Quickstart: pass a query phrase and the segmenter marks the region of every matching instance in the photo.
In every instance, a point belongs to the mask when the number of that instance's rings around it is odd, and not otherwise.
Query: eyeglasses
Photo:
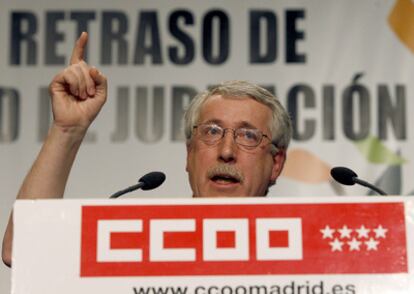
[[[198,130],[198,134],[200,139],[205,143],[209,145],[213,145],[222,139],[227,131],[229,130],[233,132],[233,137],[235,142],[239,145],[247,147],[257,147],[261,142],[264,136],[271,141],[271,140],[267,135],[263,134],[260,130],[251,128],[239,128],[235,129],[229,128],[223,128],[216,124],[200,124],[193,127],[193,128]]]

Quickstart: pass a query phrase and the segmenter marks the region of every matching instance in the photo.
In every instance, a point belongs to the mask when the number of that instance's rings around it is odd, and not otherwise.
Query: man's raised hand
[[[66,131],[71,130],[78,130],[84,133],[101,109],[107,98],[107,81],[105,76],[100,73],[97,69],[89,66],[84,60],[84,52],[88,37],[87,33],[83,32],[75,44],[70,61],[70,65],[54,77],[49,87],[52,100],[52,108],[55,126],[59,127]]]
[[[21,186],[17,199],[62,198],[67,180],[78,150],[87,129],[100,110],[107,98],[107,82],[105,77],[96,69],[89,66],[84,60],[84,52],[88,37],[84,31],[79,38],[74,47],[70,63],[68,67],[54,77],[49,87],[52,103],[52,109],[54,117],[54,122],[39,154]],[[13,233],[13,221],[11,216],[4,236],[2,251],[2,256],[4,263],[10,266],[11,264]]]

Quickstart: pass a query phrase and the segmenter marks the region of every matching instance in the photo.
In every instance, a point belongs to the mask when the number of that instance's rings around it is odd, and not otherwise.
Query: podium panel
[[[279,294],[414,293],[413,255],[414,217],[414,200],[408,197],[368,197],[326,198],[315,198],[184,199],[54,200],[17,201],[14,210],[15,227],[13,249],[12,293],[102,293],[163,294]]]

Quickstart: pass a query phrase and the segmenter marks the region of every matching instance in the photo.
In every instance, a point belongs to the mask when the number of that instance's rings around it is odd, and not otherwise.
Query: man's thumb
[[[91,68],[90,71],[90,75],[94,81],[97,88],[98,87],[105,87],[106,89],[107,84],[107,80],[105,76],[99,71],[95,68]]]

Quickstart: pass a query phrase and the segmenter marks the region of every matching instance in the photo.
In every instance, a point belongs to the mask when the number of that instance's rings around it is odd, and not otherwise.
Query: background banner
[[[53,76],[66,66],[74,43],[81,31],[88,31],[90,35],[87,51],[87,61],[97,67],[109,78],[109,99],[91,127],[73,168],[66,192],[72,198],[101,198],[136,182],[139,177],[152,170],[165,171],[167,179],[163,186],[152,192],[135,192],[137,196],[167,196],[191,197],[185,169],[185,146],[181,129],[181,113],[194,94],[221,81],[239,79],[255,82],[274,92],[291,114],[294,126],[293,139],[283,175],[270,190],[269,196],[311,196],[366,195],[368,190],[356,187],[344,188],[332,182],[329,175],[330,168],[339,165],[350,166],[363,178],[376,184],[388,193],[398,195],[414,195],[413,175],[413,118],[410,114],[413,108],[414,44],[414,4],[411,0],[327,1],[116,1],[100,1],[0,0],[0,180],[0,225],[2,234],[19,186],[39,150],[51,120],[50,106],[47,87]],[[0,267],[0,290],[9,291],[9,270]]]

